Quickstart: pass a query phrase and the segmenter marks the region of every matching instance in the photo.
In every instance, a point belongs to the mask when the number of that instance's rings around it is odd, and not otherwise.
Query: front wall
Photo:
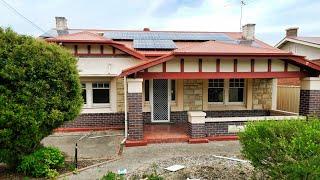
[[[283,46],[281,48],[282,50],[286,50],[294,53],[295,54],[299,55],[306,56],[307,59],[311,60],[316,59],[320,59],[320,49],[318,48],[308,46],[300,44],[289,42],[288,42]]]
[[[123,70],[141,63],[142,62],[138,60],[131,57],[79,57],[78,60],[77,65],[80,72],[79,71],[80,76],[91,76],[96,75],[94,76],[100,75],[104,75],[104,76],[108,75],[112,76],[119,75],[122,71]]]

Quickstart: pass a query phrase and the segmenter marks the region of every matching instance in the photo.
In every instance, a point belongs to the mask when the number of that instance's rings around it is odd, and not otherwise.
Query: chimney
[[[298,29],[300,28],[297,27],[294,27],[286,29],[286,37],[297,37],[298,33]]]
[[[144,31],[150,31],[150,29],[145,27],[143,30]]]
[[[59,30],[64,30],[68,29],[67,24],[67,19],[64,17],[55,17],[56,23],[56,29]]]
[[[246,40],[254,40],[255,36],[255,24],[247,24],[243,26],[242,29],[242,38]]]

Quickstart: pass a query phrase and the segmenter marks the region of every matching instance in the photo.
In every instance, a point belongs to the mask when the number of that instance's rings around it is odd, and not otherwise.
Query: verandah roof
[[[150,61],[144,62],[133,67],[127,69],[122,72],[121,76],[126,76],[134,74],[136,77],[151,78],[163,78],[167,79],[174,78],[201,78],[205,79],[210,78],[286,78],[295,77],[318,76],[320,73],[320,66],[312,62],[307,60],[302,56],[298,56],[288,52],[272,48],[258,48],[213,41],[208,41],[197,45],[188,47],[182,49],[178,49],[172,52]],[[214,72],[202,72],[200,66],[201,65],[200,58],[197,64],[199,67],[199,71],[195,72],[186,72],[182,69],[184,65],[182,60],[180,63],[181,70],[178,72],[166,72],[165,67],[162,72],[147,72],[148,68],[163,64],[162,67],[166,66],[166,62],[171,60],[176,57],[179,57],[183,60],[183,57],[194,56],[201,58],[207,56],[214,57],[219,60],[218,66],[221,64],[220,59],[226,57],[234,59],[234,64],[235,68],[233,72],[222,72],[218,69]],[[237,72],[237,58],[247,58],[251,59],[251,72]],[[254,70],[255,58],[263,58],[268,59],[268,71],[264,72],[258,72]],[[274,61],[270,59],[281,59],[284,63],[284,68],[282,72],[272,72],[271,64]],[[301,71],[289,72],[288,70],[288,65],[298,66]]]

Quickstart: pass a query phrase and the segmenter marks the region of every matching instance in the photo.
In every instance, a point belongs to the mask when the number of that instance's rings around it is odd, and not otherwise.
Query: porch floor
[[[188,125],[183,123],[179,123],[181,124],[145,124],[144,127],[144,139],[149,143],[161,143],[180,142],[188,142],[189,138],[188,133]]]

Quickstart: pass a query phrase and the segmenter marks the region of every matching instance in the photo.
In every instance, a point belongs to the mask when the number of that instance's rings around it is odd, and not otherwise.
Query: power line
[[[13,7],[8,3],[4,0],[0,0],[0,2],[3,2],[1,3],[7,7],[7,8],[11,10],[16,14],[21,17],[35,27],[39,30],[43,32],[43,33],[47,33],[46,31],[36,24],[30,20],[21,13],[16,9]]]

